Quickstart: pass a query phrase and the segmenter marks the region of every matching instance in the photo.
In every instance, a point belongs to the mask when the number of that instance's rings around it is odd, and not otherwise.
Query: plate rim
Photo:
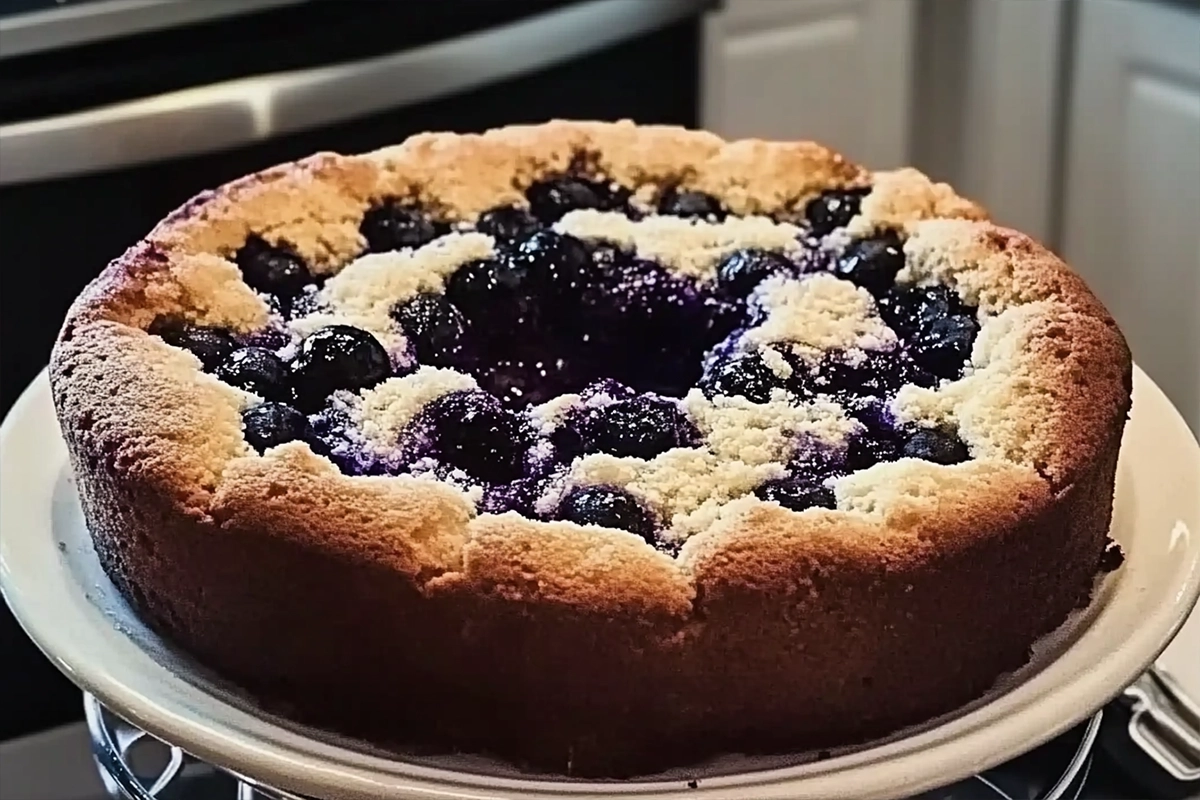
[[[1182,626],[1200,594],[1200,517],[1194,534],[1183,536],[1189,561],[1175,590],[1170,619],[1136,631],[1117,648],[1074,682],[1047,686],[1008,716],[987,721],[987,709],[1010,692],[911,738],[935,737],[925,748],[895,754],[878,763],[846,764],[848,758],[859,762],[882,747],[872,747],[824,762],[702,779],[698,789],[681,788],[681,781],[628,784],[593,784],[495,778],[393,760],[385,762],[403,767],[403,772],[375,773],[350,763],[322,764],[317,753],[278,747],[278,736],[268,743],[201,716],[193,708],[172,708],[159,691],[157,699],[102,664],[93,664],[46,624],[37,620],[28,591],[9,563],[15,549],[0,536],[0,589],[25,633],[69,679],[132,723],[202,759],[289,790],[321,797],[333,791],[338,797],[441,798],[448,800],[500,800],[508,798],[656,798],[660,800],[731,800],[753,796],[757,800],[833,797],[878,798],[915,793],[966,777],[1022,753],[1067,730],[1106,703],[1156,660]],[[1165,451],[1200,464],[1200,447],[1176,410],[1153,381],[1134,366],[1134,411],[1125,435],[1135,424],[1184,433],[1178,444],[1172,436]],[[47,411],[50,401],[48,378],[44,370],[19,398],[0,425],[0,451],[4,451],[18,424]],[[1026,730],[1033,707],[1051,695],[1072,710],[1031,736]],[[939,771],[935,782],[916,767],[945,758],[954,750],[963,767]],[[206,698],[271,728],[272,724],[212,696]],[[966,727],[959,736],[935,735],[945,726]],[[313,740],[316,749],[343,749]],[[0,497],[9,484],[0,472]],[[51,405],[48,418],[58,427]],[[16,514],[5,508],[3,519]],[[1055,661],[1076,645],[1075,641]]]

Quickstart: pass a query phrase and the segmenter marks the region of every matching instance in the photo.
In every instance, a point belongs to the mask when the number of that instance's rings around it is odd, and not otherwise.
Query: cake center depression
[[[234,256],[246,283],[273,308],[269,327],[247,334],[159,319],[150,331],[196,355],[206,371],[248,394],[243,418],[246,440],[258,451],[301,440],[350,475],[424,475],[459,487],[483,513],[513,511],[534,519],[561,519],[625,530],[668,552],[716,520],[723,505],[750,494],[794,511],[837,507],[836,480],[879,463],[910,457],[947,465],[967,460],[970,452],[954,430],[900,424],[888,406],[903,386],[931,387],[963,376],[979,326],[978,315],[950,286],[897,282],[905,264],[903,234],[888,229],[855,239],[845,231],[870,187],[831,190],[813,198],[794,219],[730,215],[719,198],[675,186],[635,192],[592,175],[567,174],[536,181],[525,190],[525,204],[494,208],[469,221],[445,222],[435,211],[400,199],[383,200],[366,211],[359,228],[368,250],[330,276],[318,276],[288,244],[251,235]]]

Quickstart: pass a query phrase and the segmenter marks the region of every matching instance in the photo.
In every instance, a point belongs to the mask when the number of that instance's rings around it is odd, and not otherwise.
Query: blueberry
[[[580,427],[583,453],[603,452],[616,456],[649,459],[672,448],[690,445],[697,435],[695,428],[676,403],[665,399],[646,396],[638,396],[595,409]]]
[[[246,347],[234,351],[218,365],[214,371],[216,377],[228,384],[260,396],[269,401],[289,402],[292,398],[292,389],[286,364],[272,351],[258,347]]]
[[[717,362],[701,380],[700,387],[707,397],[711,398],[718,395],[731,396],[741,396],[755,403],[767,403],[771,398],[771,391],[776,388],[783,388],[785,383],[763,360],[757,353],[738,353],[731,357]]]
[[[754,492],[760,499],[777,502],[785,508],[795,511],[800,511],[815,507],[832,509],[837,506],[833,490],[824,486],[818,481],[810,477],[787,477],[769,481],[758,487]]]
[[[979,327],[978,322],[972,317],[960,315],[935,319],[917,335],[910,347],[913,360],[920,366],[939,378],[955,379],[961,376],[965,365],[970,356]]]
[[[467,322],[459,310],[443,295],[421,293],[393,309],[392,315],[401,325],[405,333],[411,339],[418,361],[433,365],[451,365],[462,363]]]
[[[465,263],[447,280],[445,297],[461,311],[475,330],[487,332],[485,344],[494,344],[498,341],[512,342],[518,330],[525,330],[539,319],[539,312],[544,304],[537,302],[536,293],[538,275],[534,273],[528,260],[505,253],[496,258]]]
[[[825,235],[840,227],[844,227],[858,214],[862,198],[870,192],[869,186],[856,188],[829,190],[822,193],[808,203],[805,210],[805,216],[813,233],[820,236]]]
[[[288,404],[276,402],[267,402],[252,407],[243,412],[242,418],[246,440],[259,454],[267,449],[291,441],[312,439],[312,432],[307,418],[300,411]]]
[[[291,299],[284,309],[285,315],[294,319],[310,315],[321,310],[322,302],[318,294],[320,286],[313,284],[304,288],[298,295]]]
[[[601,378],[591,383],[580,392],[581,397],[585,400],[602,395],[617,400],[632,398],[636,395],[636,391],[630,387],[616,380],[609,378]]]
[[[916,433],[904,444],[903,451],[904,456],[946,465],[964,462],[970,458],[967,447],[955,434],[939,430],[921,430]]]
[[[541,224],[530,212],[523,208],[512,206],[501,206],[484,212],[479,218],[476,224],[476,229],[499,240],[518,240],[526,238],[541,229]]]
[[[289,247],[270,245],[260,237],[252,235],[236,253],[235,259],[242,273],[244,282],[255,290],[285,299],[294,297],[313,281],[313,277],[302,258]]]
[[[917,367],[902,350],[890,351],[866,351],[851,363],[845,353],[828,353],[822,358],[813,382],[815,390],[831,394],[881,397],[893,394],[906,384],[916,382]]]
[[[461,310],[468,316],[474,316],[476,312],[487,308],[490,303],[492,289],[497,284],[496,275],[501,269],[501,263],[495,259],[469,261],[461,265],[449,278],[446,285],[445,295],[450,302]]]
[[[365,214],[360,226],[360,231],[366,239],[370,252],[383,252],[405,248],[416,248],[428,243],[446,232],[449,228],[443,224],[432,221],[418,208],[401,204],[394,200],[389,200],[371,208]]]
[[[904,266],[903,244],[894,232],[889,231],[881,236],[853,241],[835,265],[835,274],[848,280],[877,296],[882,295],[893,286],[897,274]]]
[[[752,248],[734,251],[721,260],[717,268],[717,283],[727,293],[736,297],[745,297],[764,280],[776,274],[786,274],[794,270],[794,266],[788,258],[779,253]]]
[[[855,435],[850,441],[846,455],[846,468],[852,471],[865,469],[878,463],[896,461],[901,455],[901,447],[897,437],[889,432],[868,430]]]
[[[499,275],[519,276],[518,280],[530,282],[531,288],[552,287],[559,291],[580,290],[585,283],[591,263],[591,257],[587,247],[581,240],[573,236],[545,229],[533,234],[518,245],[509,258],[509,269]]]
[[[606,184],[579,177],[565,176],[535,182],[525,191],[533,215],[543,222],[549,224],[557,221],[570,211],[584,209],[612,210],[621,207],[629,195],[627,190],[614,191]]]
[[[196,326],[185,323],[160,323],[151,326],[150,332],[159,336],[167,343],[189,351],[199,359],[206,370],[213,370],[233,352],[238,346],[231,333],[219,328]]]
[[[346,325],[333,325],[319,329],[302,341],[298,353],[291,366],[299,407],[304,410],[313,411],[319,409],[330,394],[339,389],[356,390],[373,386],[387,378],[391,373],[390,358],[382,345],[370,332]]]
[[[562,500],[555,517],[582,525],[593,525],[627,531],[640,536],[649,544],[654,544],[656,524],[652,516],[634,497],[620,489],[603,486],[583,486],[572,489]]]
[[[438,455],[451,465],[462,469],[479,479],[492,482],[506,482],[522,477],[525,454],[533,438],[532,430],[520,416],[502,407],[497,399],[484,392],[475,390],[454,392],[441,396],[427,405],[422,412],[429,425],[431,441]]]
[[[712,217],[719,219],[725,217],[725,211],[720,201],[715,197],[704,192],[681,190],[676,187],[670,187],[663,192],[658,201],[658,213],[666,215],[707,218]]]
[[[974,316],[975,309],[964,304],[955,290],[939,284],[926,287],[907,286],[891,288],[876,300],[881,318],[902,337],[911,338],[940,318],[955,316]]]

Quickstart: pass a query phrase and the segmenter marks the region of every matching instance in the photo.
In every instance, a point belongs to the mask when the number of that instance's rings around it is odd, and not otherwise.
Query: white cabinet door
[[[908,162],[910,82],[914,0],[729,0],[724,10],[710,15],[706,22],[703,125],[729,138],[810,139],[820,141],[873,168],[897,167]]]
[[[1140,0],[1090,0],[1079,4],[1077,51],[1070,108],[1062,242],[1067,259],[1083,274],[1120,323],[1139,362],[1170,397],[1200,436],[1200,11]]]

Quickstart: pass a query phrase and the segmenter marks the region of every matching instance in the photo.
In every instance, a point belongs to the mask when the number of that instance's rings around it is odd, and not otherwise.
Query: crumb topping
[[[363,391],[353,413],[367,438],[379,447],[389,449],[395,446],[403,429],[431,401],[448,393],[478,388],[475,379],[456,370],[423,366],[410,375],[388,379],[376,387]]]
[[[396,304],[422,292],[440,293],[448,276],[465,263],[494,255],[494,240],[490,236],[474,232],[459,232],[443,236],[418,249],[366,254],[353,261],[329,280],[319,294],[319,298],[330,306],[330,312],[319,312],[291,321],[291,328],[302,336],[328,324],[351,324],[371,332],[392,349],[403,349],[404,337],[390,318],[390,312]]]
[[[778,223],[765,216],[731,217],[719,222],[694,220],[671,216],[653,216],[634,221],[621,213],[580,210],[569,213],[554,227],[585,240],[605,242],[636,253],[638,257],[655,261],[682,274],[701,279],[712,279],[717,264],[722,258],[735,250],[743,248],[758,248],[788,253],[798,251],[801,246],[798,240],[800,229],[788,223]]]
[[[819,358],[824,351],[832,349],[889,349],[897,344],[896,334],[878,317],[873,299],[866,290],[827,274],[816,274],[799,279],[771,278],[760,288],[762,305],[767,310],[767,318],[763,324],[748,331],[745,338],[749,342],[787,347],[798,356],[810,360]]]

